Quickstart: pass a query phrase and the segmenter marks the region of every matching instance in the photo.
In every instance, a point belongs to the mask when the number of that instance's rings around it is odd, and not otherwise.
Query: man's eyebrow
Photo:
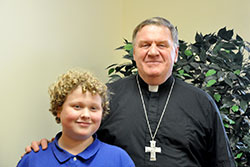
[[[161,41],[156,41],[156,43],[168,43],[168,40],[163,40]]]
[[[154,41],[157,43],[165,43],[166,42],[167,44],[168,40],[162,40],[160,41]],[[154,40],[142,40],[138,41],[143,43],[144,42],[152,42]]]
[[[141,43],[147,43],[152,41],[146,40],[142,40],[138,42]]]

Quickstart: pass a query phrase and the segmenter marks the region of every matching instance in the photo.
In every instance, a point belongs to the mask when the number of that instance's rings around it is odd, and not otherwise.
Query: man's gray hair
[[[178,48],[179,44],[178,37],[178,32],[176,28],[175,28],[173,24],[169,23],[171,22],[166,19],[161,17],[152,17],[154,18],[147,19],[142,22],[138,25],[136,27],[133,32],[132,41],[134,46],[135,39],[138,32],[139,31],[145,26],[150,25],[164,26],[168,28],[171,32],[172,38],[174,43]]]

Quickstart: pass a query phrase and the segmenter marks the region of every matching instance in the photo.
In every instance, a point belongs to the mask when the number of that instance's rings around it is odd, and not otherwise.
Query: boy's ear
[[[61,114],[62,107],[58,107],[57,112],[57,117],[60,118],[60,114]]]

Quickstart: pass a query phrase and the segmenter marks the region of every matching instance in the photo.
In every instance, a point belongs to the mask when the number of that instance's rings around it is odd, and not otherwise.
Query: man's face
[[[164,81],[172,74],[172,69],[174,64],[177,60],[178,54],[178,48],[174,44],[170,31],[167,27],[154,25],[146,25],[138,32],[135,38],[134,47],[134,57],[140,76],[144,79],[149,80],[153,79],[160,78]]]

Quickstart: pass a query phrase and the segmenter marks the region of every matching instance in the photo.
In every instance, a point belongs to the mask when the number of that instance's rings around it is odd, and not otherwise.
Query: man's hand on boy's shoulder
[[[45,150],[47,149],[48,145],[48,143],[53,141],[54,139],[53,137],[50,142],[48,139],[44,138],[42,139],[39,141],[32,141],[31,145],[30,145],[25,148],[25,153],[20,157],[22,157],[26,154],[32,151],[33,150],[34,152],[38,152],[40,150],[39,146],[41,145],[42,149]]]

